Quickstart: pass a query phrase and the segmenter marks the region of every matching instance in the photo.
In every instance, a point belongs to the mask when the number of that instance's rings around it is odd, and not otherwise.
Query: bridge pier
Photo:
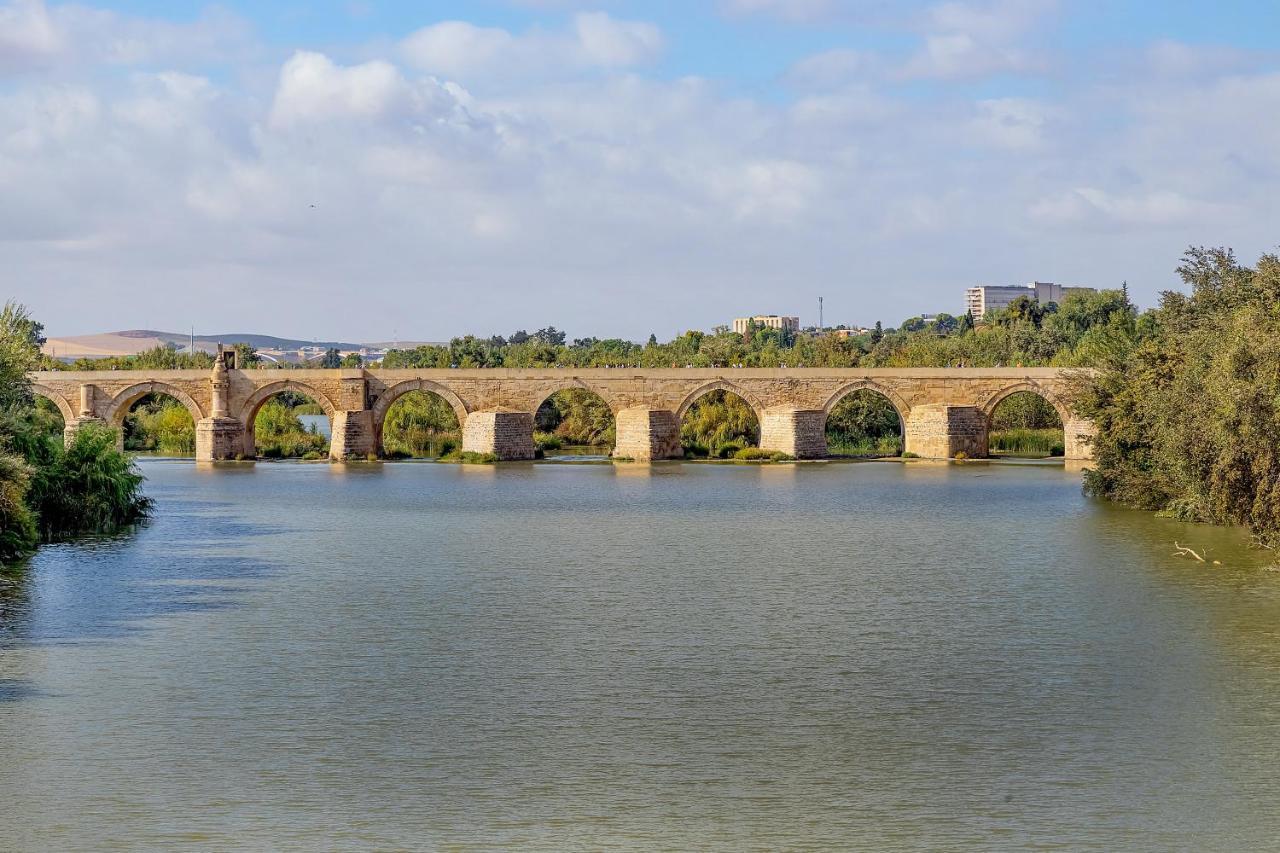
[[[529,412],[503,411],[477,411],[468,414],[462,428],[463,438],[462,451],[495,455],[499,461],[531,460],[535,458],[533,438],[534,416]]]
[[[825,433],[826,413],[821,410],[774,408],[763,412],[760,421],[760,446],[763,451],[781,452],[798,459],[822,458],[827,456],[827,446]]]
[[[1092,422],[1083,420],[1064,420],[1064,455],[1066,460],[1089,461],[1093,460],[1093,449],[1091,441],[1095,428]]]
[[[209,462],[231,460],[245,456],[245,427],[238,419],[227,417],[210,417],[201,419],[196,425],[196,462]]]
[[[669,410],[635,407],[621,410],[615,415],[616,438],[613,456],[641,461],[648,461],[675,458],[683,456],[680,441],[680,425],[674,412]]]
[[[362,459],[377,452],[377,443],[373,420],[373,413],[368,409],[356,411],[338,411],[333,414],[330,444],[330,456],[331,460]]]
[[[944,404],[921,404],[912,407],[904,425],[905,452],[912,453],[924,458],[949,459],[962,452],[970,458],[982,458],[988,455],[988,422],[979,407]]]

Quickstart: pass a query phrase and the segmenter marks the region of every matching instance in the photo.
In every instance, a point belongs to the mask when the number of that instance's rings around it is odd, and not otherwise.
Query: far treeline
[[[939,315],[932,323],[918,318],[851,336],[797,334],[759,327],[744,334],[689,332],[669,342],[568,337],[553,327],[501,337],[459,336],[446,345],[390,351],[381,365],[388,368],[576,367],[981,367],[1046,366],[1095,368],[1080,375],[1073,406],[1097,423],[1094,466],[1084,477],[1088,493],[1191,521],[1248,525],[1260,545],[1280,547],[1280,275],[1275,255],[1264,255],[1254,269],[1240,265],[1229,249],[1191,248],[1178,269],[1191,294],[1164,292],[1157,308],[1139,312],[1124,288],[1068,295],[1061,304],[1040,305],[1023,297],[975,324],[970,316]],[[717,390],[698,400],[682,423],[682,443],[689,456],[758,458],[759,427],[749,406],[733,395]],[[828,446],[834,455],[889,456],[902,454],[901,424],[890,402],[870,391],[847,396],[828,417]],[[455,454],[460,431],[454,411],[436,395],[417,392],[402,397],[388,414],[383,437],[389,457]],[[614,426],[607,404],[589,391],[571,390],[552,396],[536,414],[537,444],[546,452],[567,445],[612,445]],[[1061,423],[1052,405],[1029,393],[1008,397],[994,415],[992,451],[1046,455],[1061,453]],[[322,455],[324,439],[303,428],[295,415],[320,409],[300,395],[257,424],[260,455]],[[161,349],[130,357],[75,364],[82,369],[210,367],[210,356]],[[258,360],[251,346],[237,345],[242,366],[286,368]],[[326,366],[359,366],[358,360],[333,351],[325,355]],[[131,446],[152,441],[153,430],[135,425]],[[146,405],[175,407],[177,401],[155,400]]]

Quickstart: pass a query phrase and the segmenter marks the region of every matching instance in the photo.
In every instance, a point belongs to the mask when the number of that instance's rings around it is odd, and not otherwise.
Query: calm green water
[[[1186,526],[1089,502],[1061,467],[874,463],[760,467],[669,464],[657,466],[256,465],[209,471],[184,462],[143,461],[160,513],[135,537],[45,549],[0,596],[0,844],[9,850],[576,848],[994,849],[1009,848],[1228,850],[1274,848],[1280,835],[1280,580],[1235,532]],[[1173,539],[1207,549],[1226,565],[1211,568],[1170,557]]]

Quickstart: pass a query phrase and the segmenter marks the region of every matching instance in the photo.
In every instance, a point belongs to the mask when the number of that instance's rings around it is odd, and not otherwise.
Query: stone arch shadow
[[[1003,388],[992,395],[979,407],[985,422],[989,428],[998,405],[1006,399],[1018,393],[1028,392],[1037,395],[1054,407],[1064,427],[1072,418],[1072,413],[1070,408],[1062,398],[1052,390],[1034,382],[1024,380]]]

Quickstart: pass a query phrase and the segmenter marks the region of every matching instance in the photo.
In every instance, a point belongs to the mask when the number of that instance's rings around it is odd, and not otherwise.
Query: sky
[[[1231,246],[1248,263],[1280,243],[1280,5],[1271,0],[950,0],[941,3],[891,0],[562,0],[234,2],[212,5],[146,0],[80,4],[0,0],[0,295],[26,303],[54,336],[134,328],[366,341],[435,340],[557,326],[575,337],[665,338],[760,313],[794,314],[814,324],[821,295],[827,325],[893,325],[918,313],[962,312],[966,286],[1040,281],[1100,287],[1127,285],[1144,307],[1178,284],[1175,268],[1187,245]]]

